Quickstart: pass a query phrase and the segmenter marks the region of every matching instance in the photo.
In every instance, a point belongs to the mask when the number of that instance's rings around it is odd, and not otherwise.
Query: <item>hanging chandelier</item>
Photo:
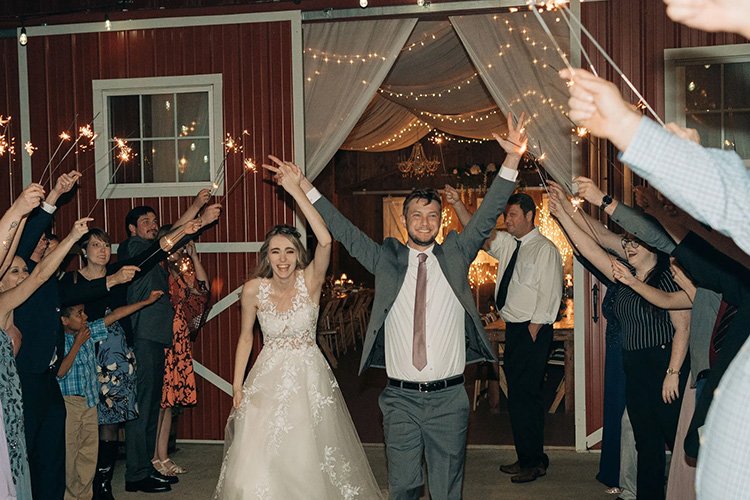
[[[411,153],[408,159],[404,161],[397,162],[398,167],[403,177],[411,177],[420,178],[427,175],[434,175],[440,162],[436,158],[430,159],[425,154],[421,143],[417,142],[413,146]]]

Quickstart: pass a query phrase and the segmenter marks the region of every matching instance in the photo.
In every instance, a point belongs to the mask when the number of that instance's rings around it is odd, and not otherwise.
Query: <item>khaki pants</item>
[[[98,426],[97,407],[87,407],[86,400],[84,396],[64,396],[65,405],[67,414],[65,423],[66,433],[66,481],[65,500],[88,500],[92,498],[93,492],[92,486],[96,468],[98,449]]]

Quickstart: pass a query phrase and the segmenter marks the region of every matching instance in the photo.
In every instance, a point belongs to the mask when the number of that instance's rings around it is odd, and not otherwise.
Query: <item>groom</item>
[[[474,216],[461,233],[451,231],[440,245],[434,241],[441,224],[441,197],[435,189],[415,189],[405,200],[401,221],[407,229],[408,240],[406,245],[391,237],[379,245],[361,232],[309,183],[305,183],[308,197],[325,220],[330,231],[365,268],[375,275],[376,282],[373,309],[364,344],[360,373],[371,366],[386,369],[389,381],[379,400],[383,416],[389,475],[389,490],[391,500],[417,500],[424,480],[421,464],[423,451],[427,465],[431,498],[435,500],[461,499],[469,405],[463,375],[465,364],[495,359],[473,299],[467,276],[470,265],[493,229],[515,187],[518,164],[526,143],[522,125],[515,126],[508,114],[508,140],[492,134],[508,154],[503,166]]]

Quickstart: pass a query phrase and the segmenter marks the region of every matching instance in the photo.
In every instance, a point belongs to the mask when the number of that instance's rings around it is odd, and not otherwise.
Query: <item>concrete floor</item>
[[[599,455],[558,449],[548,451],[551,465],[546,476],[532,483],[517,485],[511,483],[508,476],[498,471],[499,464],[515,461],[515,453],[509,447],[468,446],[464,487],[464,498],[470,500],[519,499],[558,499],[563,500],[604,499],[608,498],[614,500],[612,495],[604,494],[605,486],[594,479],[598,467]],[[148,497],[156,499],[211,500],[218,476],[224,447],[220,444],[191,444],[181,443],[173,458],[179,464],[189,470],[187,474],[181,475],[179,484],[174,485],[171,492],[158,495],[148,495],[141,493],[125,493],[124,488],[124,461],[118,461],[114,481],[114,496],[119,500],[127,500]],[[365,449],[378,482],[383,489],[387,489],[387,477],[385,451],[383,445],[365,445]],[[300,499],[282,499],[287,500],[304,500]]]

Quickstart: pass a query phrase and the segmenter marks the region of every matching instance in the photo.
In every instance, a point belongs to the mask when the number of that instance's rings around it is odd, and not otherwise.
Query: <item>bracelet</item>
[[[674,368],[668,367],[666,371],[666,374],[669,375],[680,375],[681,371],[677,370],[672,369]]]

